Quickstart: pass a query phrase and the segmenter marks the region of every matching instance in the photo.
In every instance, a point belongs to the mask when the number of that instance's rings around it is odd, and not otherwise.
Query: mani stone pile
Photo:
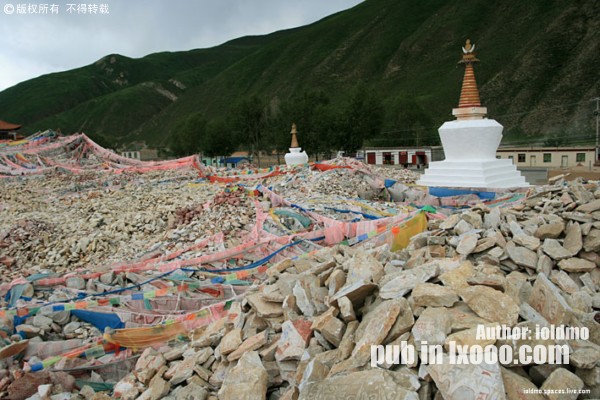
[[[115,385],[113,397],[124,399],[277,399],[281,400],[336,399],[553,399],[600,398],[600,326],[598,320],[600,304],[600,190],[597,183],[560,183],[542,188],[513,208],[489,208],[483,205],[451,215],[448,219],[429,221],[429,230],[414,237],[407,248],[394,254],[384,246],[372,249],[337,246],[323,249],[309,259],[285,260],[269,268],[267,282],[251,289],[241,303],[234,303],[230,316],[189,333],[189,342],[144,351],[132,372]],[[511,346],[516,356],[522,346],[567,345],[570,355],[568,364],[499,363],[451,365],[445,353],[440,363],[425,364],[422,353],[409,363],[371,366],[371,345],[398,345],[405,341],[419,349],[421,343],[441,345],[447,353],[450,342],[462,346]],[[556,327],[588,329],[588,338],[565,339],[561,337],[481,338],[476,335],[477,326],[540,329]],[[546,390],[546,396],[534,392],[538,389]],[[109,398],[96,393],[94,399]],[[572,393],[557,393],[569,389]]]
[[[79,175],[50,174],[42,176],[0,180],[0,281],[9,282],[22,276],[50,271],[61,274],[92,265],[100,265],[134,259],[159,249],[180,249],[220,232],[224,234],[226,243],[232,240],[231,246],[239,245],[239,237],[252,230],[255,220],[254,202],[239,190],[229,191],[219,185],[196,181],[197,171],[159,171],[142,174],[128,173],[109,175],[102,173],[88,173]],[[326,194],[331,198],[357,198],[360,191],[368,191],[367,176],[345,169],[317,173],[307,168],[288,180],[287,176],[269,179],[269,185],[276,185],[277,192],[295,199],[319,198]],[[408,171],[385,169],[395,178],[404,183],[414,182],[416,174]]]
[[[248,231],[254,223],[254,208],[251,200],[241,196],[239,192],[227,193],[218,185],[190,185],[198,174],[179,171],[162,171],[157,173],[112,175],[94,174],[83,176],[54,175],[0,181],[0,266],[7,267],[2,269],[0,281],[7,282],[25,275],[46,272],[64,273],[92,265],[101,265],[137,258],[146,252],[164,248],[177,249],[186,247],[220,231],[224,233],[226,239],[237,237],[239,233]]]
[[[190,332],[187,338],[160,347],[144,349],[135,363],[114,381],[114,390],[95,393],[91,386],[74,389],[76,372],[21,372],[17,363],[0,365],[0,382],[9,398],[98,400],[105,399],[255,399],[288,400],[367,398],[380,399],[600,399],[600,254],[600,188],[597,182],[559,182],[552,186],[536,187],[519,204],[504,208],[481,205],[451,213],[447,219],[430,219],[428,230],[413,237],[405,250],[390,253],[387,245],[371,249],[369,240],[355,247],[341,246],[324,248],[308,258],[284,260],[267,269],[267,280],[249,289],[241,302],[233,302],[228,316]],[[462,346],[510,346],[516,356],[524,346],[568,346],[569,363],[548,364],[520,363],[471,363],[451,365],[448,354],[452,343]],[[556,327],[589,331],[585,338],[498,338],[477,336],[478,327],[499,327],[541,329]],[[406,363],[371,364],[372,346],[410,344],[417,350],[416,358]],[[181,209],[179,200],[174,200],[162,221],[168,225],[170,216],[183,222],[209,216],[197,208]],[[67,321],[59,328],[66,339],[100,335],[87,325]],[[123,195],[92,186],[89,193],[63,193],[59,199],[81,199],[99,191],[109,203]],[[440,362],[426,363],[419,350],[423,343],[440,346],[445,350]],[[219,207],[239,200],[236,195],[218,194]],[[123,182],[124,191],[137,194],[139,182]],[[574,393],[542,394],[532,393],[539,388],[549,391],[570,389]],[[161,192],[174,188],[169,183],[151,182]],[[46,322],[41,317],[31,322],[33,328]],[[178,238],[158,237],[154,240],[176,242]],[[99,378],[92,373],[87,382]]]

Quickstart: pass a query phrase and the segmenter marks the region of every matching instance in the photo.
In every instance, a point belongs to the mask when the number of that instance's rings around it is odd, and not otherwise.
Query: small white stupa
[[[297,138],[297,128],[295,123],[292,124],[291,132],[292,138],[291,142],[291,146],[289,149],[290,152],[285,155],[286,166],[302,165],[308,163],[308,156],[305,151],[301,151]]]
[[[475,46],[467,39],[463,52],[463,58],[459,63],[465,64],[465,72],[458,109],[453,108],[453,114],[458,120],[445,122],[439,129],[439,133],[444,151],[445,160],[440,162],[431,162],[428,168],[417,183],[421,185],[432,187],[455,187],[478,188],[508,188],[529,186],[524,178],[509,159],[496,159],[496,152],[502,138],[503,126],[494,120],[485,118],[488,109],[481,105],[473,68],[473,64],[479,61],[475,56],[474,52]]]

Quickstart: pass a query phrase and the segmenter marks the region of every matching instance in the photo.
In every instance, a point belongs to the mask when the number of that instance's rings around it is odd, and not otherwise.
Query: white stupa
[[[297,128],[295,123],[292,124],[291,133],[292,137],[291,146],[288,151],[291,151],[284,156],[287,166],[302,165],[308,163],[308,156],[305,151],[301,151],[297,138]]]
[[[446,122],[438,129],[445,155],[444,161],[430,163],[428,168],[417,183],[424,186],[439,187],[485,188],[489,189],[523,187],[529,186],[525,179],[516,168],[510,159],[496,159],[496,152],[502,138],[503,126],[494,120],[485,118],[488,109],[481,105],[473,68],[473,64],[479,61],[475,56],[474,51],[475,46],[468,40],[463,48],[463,59],[459,62],[465,65],[465,72],[458,109],[453,108],[453,114],[458,120]]]

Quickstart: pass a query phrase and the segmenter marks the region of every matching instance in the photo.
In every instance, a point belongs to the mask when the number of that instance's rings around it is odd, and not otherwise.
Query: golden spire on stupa
[[[474,53],[475,47],[468,38],[465,45],[462,49],[463,53],[461,61],[458,62],[465,65],[465,71],[462,85],[460,98],[458,108],[453,109],[453,114],[459,119],[481,119],[486,115],[487,109],[481,106],[481,102],[473,68],[473,64],[479,62]]]
[[[291,144],[291,148],[298,148],[300,147],[298,143],[297,136],[297,127],[295,123],[292,124],[291,133],[292,137]]]

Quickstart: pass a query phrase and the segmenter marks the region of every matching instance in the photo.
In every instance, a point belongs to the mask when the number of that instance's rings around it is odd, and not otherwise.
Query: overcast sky
[[[175,51],[211,47],[240,36],[264,34],[279,30],[308,24],[338,11],[353,7],[363,0],[122,0],[89,1],[82,7],[75,1],[64,1],[23,3],[24,0],[2,0],[0,14],[0,90],[43,74],[66,70],[90,64],[108,54],[116,53],[135,58],[159,51]],[[40,3],[48,6],[40,8]]]

